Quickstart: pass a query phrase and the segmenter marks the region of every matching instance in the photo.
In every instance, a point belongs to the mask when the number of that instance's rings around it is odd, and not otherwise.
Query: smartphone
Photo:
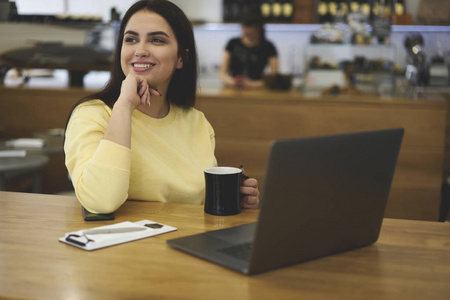
[[[93,221],[110,220],[114,220],[115,218],[114,213],[104,214],[98,214],[92,213],[87,210],[82,206],[82,211],[84,219],[84,220],[89,221]]]

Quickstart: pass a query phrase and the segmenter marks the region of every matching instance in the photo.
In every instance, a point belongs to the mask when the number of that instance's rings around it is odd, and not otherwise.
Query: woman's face
[[[181,59],[178,55],[178,45],[176,37],[170,26],[164,18],[158,14],[144,10],[141,10],[134,14],[130,19],[125,27],[123,44],[121,51],[121,67],[125,76],[132,73],[146,78],[150,87],[161,89],[167,88],[172,76],[176,69],[182,68],[183,64]]]
[[[259,45],[261,40],[261,32],[259,27],[253,26],[250,27],[244,26],[242,28],[242,42],[248,47],[255,47]]]

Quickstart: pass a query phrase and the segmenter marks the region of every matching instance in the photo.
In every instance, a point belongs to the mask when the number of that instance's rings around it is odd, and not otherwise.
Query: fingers
[[[257,197],[250,196],[246,196],[242,199],[241,203],[241,207],[244,208],[253,209],[257,209],[259,205],[259,198]]]
[[[244,195],[245,196],[258,198],[259,200],[259,191],[257,187],[249,187],[241,186],[240,189],[240,193]]]
[[[159,89],[154,88],[150,88],[150,95],[153,96],[162,96],[162,94],[157,90]]]
[[[243,166],[244,165],[242,165],[238,168],[242,170],[241,179],[242,181],[243,179],[243,181],[248,179],[250,178],[249,176],[245,174],[245,170]]]
[[[140,104],[150,106],[150,94],[148,84],[145,82],[140,82],[138,88],[138,94],[140,98]]]
[[[129,73],[122,83],[120,95],[120,99],[124,99],[121,101],[127,101],[135,108],[140,105],[149,106],[151,105],[151,97],[162,96],[160,92],[154,87],[150,87],[146,79],[146,78]]]
[[[253,178],[250,178],[243,181],[240,188],[240,192],[244,195],[241,202],[241,207],[244,208],[258,208],[259,204],[259,194],[258,184],[257,180]]]
[[[254,178],[249,178],[244,180],[243,180],[241,184],[241,193],[243,188],[253,188],[257,189],[258,187],[258,183],[256,179]]]
[[[151,104],[150,100],[152,96],[162,96],[160,92],[155,88],[151,88],[145,81],[143,81],[139,83],[138,88],[138,94],[140,98],[140,104],[143,105],[150,106]]]

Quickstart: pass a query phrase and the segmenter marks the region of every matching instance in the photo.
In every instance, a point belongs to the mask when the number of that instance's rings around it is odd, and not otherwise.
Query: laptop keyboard
[[[238,244],[232,246],[219,249],[217,251],[231,256],[244,261],[249,261],[251,256],[252,243],[251,242],[247,242],[247,243]]]

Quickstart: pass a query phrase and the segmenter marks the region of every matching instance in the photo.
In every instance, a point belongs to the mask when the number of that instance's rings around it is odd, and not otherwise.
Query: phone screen
[[[114,213],[104,214],[98,214],[92,213],[87,210],[82,206],[82,209],[84,220],[89,221],[111,220],[114,220],[115,216],[114,217]]]

